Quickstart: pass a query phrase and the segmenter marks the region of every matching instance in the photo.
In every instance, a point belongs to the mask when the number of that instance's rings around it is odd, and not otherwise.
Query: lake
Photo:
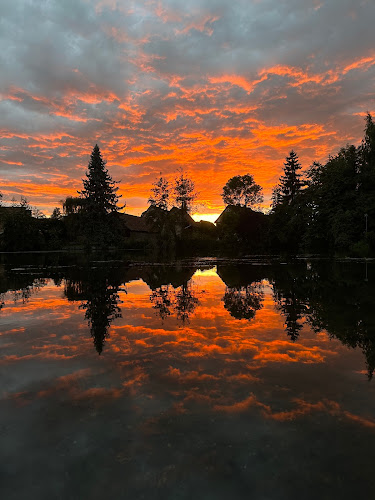
[[[59,256],[2,256],[0,275],[1,410],[0,415],[0,492],[3,499],[248,499],[263,500],[372,498],[375,492],[375,479],[372,460],[375,454],[375,388],[372,376],[375,366],[375,263],[369,262],[302,260],[289,263],[273,260],[190,259],[170,264],[124,261],[98,261]]]

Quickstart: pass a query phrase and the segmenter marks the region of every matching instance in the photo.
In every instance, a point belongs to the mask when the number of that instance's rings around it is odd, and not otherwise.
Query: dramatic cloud
[[[280,174],[285,156],[294,148],[305,168],[314,160],[324,160],[348,142],[359,144],[364,126],[363,115],[374,110],[375,56],[373,26],[375,3],[369,0],[261,0],[229,2],[225,0],[140,0],[136,1],[94,0],[6,0],[0,4],[0,112],[1,116],[0,187],[6,201],[24,195],[34,204],[49,212],[64,197],[79,190],[93,144],[99,143],[113,178],[119,179],[129,212],[139,213],[146,208],[150,185],[161,172],[172,180],[180,166],[193,177],[200,193],[201,213],[218,213],[222,210],[221,188],[232,175],[250,172],[264,188],[267,197]]]

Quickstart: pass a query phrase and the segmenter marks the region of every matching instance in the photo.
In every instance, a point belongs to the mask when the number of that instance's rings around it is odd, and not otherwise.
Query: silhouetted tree
[[[361,145],[360,150],[362,156],[363,162],[363,166],[375,168],[375,125],[373,121],[372,117],[370,113],[368,113],[365,120],[366,121],[365,130],[365,135]]]
[[[271,207],[271,211],[275,211],[278,206],[282,203],[281,186],[279,185],[275,185],[272,191],[271,201],[272,201]]]
[[[84,206],[86,201],[84,198],[80,197],[76,197],[68,196],[63,202],[62,200],[63,211],[65,215],[77,214],[78,213],[82,210]]]
[[[51,219],[53,219],[60,220],[62,217],[61,211],[59,207],[55,207],[51,215]]]
[[[175,180],[173,189],[174,195],[174,199],[176,206],[185,212],[191,212],[195,200],[197,196],[195,189],[195,183],[182,172]]]
[[[292,150],[287,158],[284,164],[284,175],[280,179],[280,193],[282,202],[286,204],[291,204],[295,199],[301,188],[302,184],[299,171],[301,167],[300,163],[299,163],[297,154]]]
[[[113,244],[119,241],[122,227],[117,215],[119,209],[125,206],[119,207],[118,202],[121,195],[117,194],[118,187],[115,186],[117,182],[113,181],[106,168],[100,152],[99,147],[95,145],[90,158],[88,169],[86,174],[87,178],[83,180],[84,189],[78,193],[84,198],[84,203],[81,210],[83,217],[83,229],[86,245],[94,244],[102,248],[111,243]]]
[[[98,145],[96,144],[92,152],[88,166],[88,170],[86,174],[87,178],[83,180],[84,189],[78,193],[87,201],[84,206],[84,210],[89,213],[101,218],[109,213],[118,211],[121,207],[118,206],[118,202],[121,195],[117,194],[118,188],[115,181],[113,181],[106,168],[106,163],[102,158]]]
[[[162,177],[161,176],[158,180],[153,183],[153,187],[151,190],[151,194],[148,200],[148,202],[152,207],[156,207],[165,211],[168,210],[170,189],[168,180]]]
[[[245,175],[238,175],[231,178],[223,188],[222,195],[223,200],[226,205],[233,205],[247,207],[253,207],[260,204],[263,201],[262,190],[261,186],[255,183],[253,176],[250,173]]]

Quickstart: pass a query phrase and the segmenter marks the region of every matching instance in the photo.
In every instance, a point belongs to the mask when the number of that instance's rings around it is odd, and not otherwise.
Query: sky
[[[1,0],[0,5],[0,188],[5,203],[23,196],[48,215],[67,196],[75,196],[82,185],[93,146],[98,143],[112,178],[120,181],[119,188],[128,213],[139,215],[146,209],[152,183],[162,174],[172,182],[181,169],[194,180],[198,194],[195,217],[213,221],[224,207],[221,197],[222,188],[230,177],[250,173],[263,188],[267,209],[272,189],[282,172],[285,157],[294,148],[304,169],[314,161],[325,161],[348,143],[358,145],[362,139],[366,112],[375,113],[375,2],[371,0],[94,0]]]

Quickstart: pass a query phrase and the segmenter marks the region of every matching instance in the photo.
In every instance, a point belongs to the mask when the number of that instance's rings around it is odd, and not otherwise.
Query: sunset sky
[[[151,184],[161,173],[172,180],[180,167],[194,180],[199,194],[197,211],[204,218],[213,220],[222,210],[221,188],[232,175],[251,173],[264,190],[266,209],[272,189],[281,173],[285,157],[294,148],[306,169],[314,160],[323,161],[347,143],[359,144],[363,133],[365,112],[375,113],[375,2],[371,0],[72,0],[3,0],[0,5],[0,187],[4,202],[23,196],[47,214],[64,198],[81,188],[92,147],[98,143],[112,177],[120,182],[120,191],[127,204],[126,213],[139,214],[146,209]]]

